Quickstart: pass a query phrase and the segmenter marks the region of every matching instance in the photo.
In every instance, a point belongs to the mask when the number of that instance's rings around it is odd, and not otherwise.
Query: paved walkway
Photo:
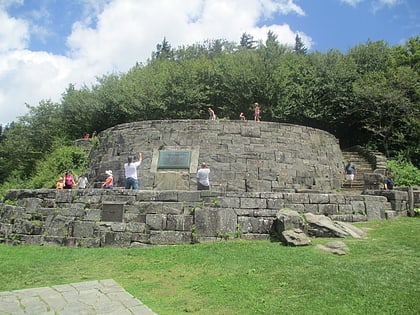
[[[6,292],[0,292],[0,315],[71,315],[92,315],[96,314],[119,315],[157,315],[141,302],[128,293],[112,279],[107,280],[92,281],[47,287],[31,289],[18,290]]]

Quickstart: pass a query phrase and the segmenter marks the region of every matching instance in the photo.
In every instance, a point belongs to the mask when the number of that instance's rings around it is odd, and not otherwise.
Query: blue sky
[[[145,62],[165,36],[173,47],[221,38],[238,42],[242,33],[248,33],[264,41],[269,30],[277,34],[279,41],[284,44],[293,45],[296,34],[300,35],[309,51],[325,52],[331,49],[338,49],[345,53],[351,48],[368,40],[383,40],[390,45],[404,44],[409,37],[420,35],[420,0],[415,0],[0,0],[0,79],[0,124],[4,125],[27,113],[25,103],[35,106],[42,100],[60,101],[61,96],[70,83],[78,86],[95,84],[97,77],[112,73],[126,72],[137,62]]]

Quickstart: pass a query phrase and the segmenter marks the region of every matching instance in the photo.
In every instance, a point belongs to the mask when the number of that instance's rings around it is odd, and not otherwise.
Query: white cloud
[[[360,3],[364,1],[365,0],[340,0],[341,2],[349,5],[355,7]]]
[[[36,106],[43,98],[59,102],[62,94],[70,83],[79,85],[95,83],[96,77],[113,72],[125,72],[137,62],[145,62],[156,49],[156,44],[161,43],[165,36],[173,47],[201,42],[207,39],[223,39],[238,42],[244,32],[251,34],[255,40],[265,40],[269,29],[278,35],[280,43],[293,45],[297,32],[309,49],[313,41],[303,33],[293,30],[287,25],[268,25],[272,16],[282,14],[305,15],[304,11],[291,0],[153,0],[84,0],[85,7],[82,16],[73,24],[72,31],[67,38],[67,52],[65,56],[55,55],[45,52],[35,52],[28,50],[29,31],[40,32],[35,26],[30,26],[35,22],[15,19],[0,9],[0,93],[0,124],[7,124],[26,112],[25,102]],[[8,26],[7,31],[3,31],[4,25]],[[264,21],[266,25],[260,26]]]
[[[27,46],[29,39],[29,33],[28,24],[26,21],[9,17],[4,11],[0,11],[0,52],[9,51],[7,50],[23,49]]]

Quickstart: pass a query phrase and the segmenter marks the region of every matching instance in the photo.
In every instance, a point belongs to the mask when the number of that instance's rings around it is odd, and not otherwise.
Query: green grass
[[[348,314],[399,314],[404,315],[420,313],[420,217],[361,223],[356,226],[370,229],[365,239],[343,239],[350,249],[346,256],[337,256],[317,250],[314,245],[327,243],[333,239],[316,239],[313,246],[292,248],[268,241],[221,241],[210,243],[180,246],[166,246],[135,249],[101,248],[94,249],[76,248],[23,246],[17,247],[0,245],[0,291],[4,291],[102,279],[113,279],[160,315],[171,314]]]

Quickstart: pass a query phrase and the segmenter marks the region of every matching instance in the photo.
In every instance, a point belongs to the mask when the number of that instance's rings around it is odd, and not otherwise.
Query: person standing
[[[108,175],[108,176],[105,181],[103,185],[101,186],[104,187],[107,189],[113,189],[113,175],[112,170],[108,170],[104,173]]]
[[[345,167],[345,172],[346,180],[347,180],[350,187],[352,187],[353,182],[356,174],[357,173],[356,168],[356,167],[352,162],[350,159]]]
[[[393,173],[389,173],[384,181],[384,189],[387,190],[393,190],[394,188]]]
[[[261,113],[260,107],[258,102],[255,102],[254,105],[254,121],[258,121],[259,123],[260,119],[260,111]]]
[[[89,183],[86,175],[81,175],[78,180],[78,185],[79,189],[83,189],[87,188],[87,187]]]
[[[201,165],[201,167],[197,172],[197,190],[209,190],[210,188],[209,176],[210,170],[207,164],[208,163],[203,162]]]
[[[137,168],[141,165],[142,161],[142,155],[140,152],[138,156],[138,161],[134,162],[134,158],[131,156],[128,157],[128,162],[124,164],[125,176],[125,189],[132,189],[137,190],[139,187],[139,185],[137,173]]]
[[[72,188],[75,183],[74,178],[71,172],[72,171],[66,171],[65,175],[64,176],[64,189],[72,189]]]
[[[216,115],[213,109],[209,107],[208,109],[209,117],[210,120],[216,120]]]

